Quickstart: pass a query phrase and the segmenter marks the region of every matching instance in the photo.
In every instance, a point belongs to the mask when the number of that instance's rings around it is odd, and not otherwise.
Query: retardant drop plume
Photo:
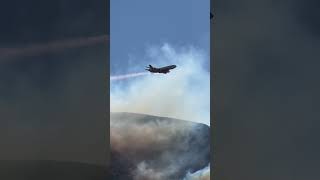
[[[85,47],[87,46],[96,45],[102,43],[108,42],[110,36],[106,35],[100,35],[102,36],[84,37],[74,39],[60,40],[59,40],[51,42],[35,44],[29,44],[24,47],[1,48],[0,49],[0,57],[1,59],[6,58],[13,58],[38,55],[45,53],[53,53],[55,52],[73,48]]]
[[[135,77],[142,76],[149,74],[148,72],[141,72],[137,73],[135,73],[120,75],[112,76],[111,75],[110,80],[114,81],[117,80],[122,80],[131,78]]]

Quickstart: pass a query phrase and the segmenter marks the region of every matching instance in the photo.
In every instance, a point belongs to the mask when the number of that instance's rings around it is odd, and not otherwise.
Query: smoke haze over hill
[[[111,151],[111,170],[112,178],[119,179],[127,179],[162,180],[166,179],[177,180],[181,180],[184,178],[187,180],[197,180],[210,175],[210,169],[208,165],[210,160],[210,134],[209,127],[202,124],[174,119],[145,115],[128,113],[111,113],[110,131]]]

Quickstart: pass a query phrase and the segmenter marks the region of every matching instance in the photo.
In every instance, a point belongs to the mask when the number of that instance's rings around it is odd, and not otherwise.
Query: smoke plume
[[[188,172],[186,176],[183,180],[210,180],[210,165],[208,165],[208,166],[200,170],[193,173]]]
[[[208,127],[204,125],[190,122],[152,116],[117,113],[112,113],[110,121],[110,139],[113,163],[119,161],[126,163],[120,163],[116,170],[122,169],[123,174],[129,174],[135,180],[161,180],[165,179],[180,180],[201,180],[210,177],[210,166],[208,166],[210,153],[210,132]],[[143,68],[147,63],[159,67],[174,64],[178,66],[167,74],[152,74],[145,76],[133,74],[129,74],[121,76],[111,76],[112,80],[127,79],[124,84],[122,81],[111,81],[110,98],[110,104],[111,112],[130,112],[144,114],[150,114],[163,117],[172,117],[210,125],[210,85],[209,72],[205,65],[208,59],[208,55],[200,49],[192,46],[177,47],[167,44],[161,46],[154,46],[147,49],[145,57],[148,61],[135,65]]]
[[[117,171],[121,170],[130,176],[133,180],[163,180],[167,179],[176,180],[181,180],[185,177],[189,180],[196,180],[197,177],[203,177],[211,175],[207,172],[210,168],[205,168],[209,162],[210,150],[210,132],[208,126],[196,123],[167,118],[127,113],[111,113],[110,130],[111,155],[113,171]],[[119,161],[124,162],[119,167]]]
[[[210,75],[205,64],[209,59],[208,55],[202,50],[192,46],[178,47],[174,47],[168,44],[164,44],[161,46],[154,46],[147,49],[146,56],[148,60],[147,64],[151,64],[157,67],[173,64],[178,66],[167,74],[152,74],[148,76],[142,76],[143,73],[132,74],[121,76],[112,76],[112,80],[123,79],[142,75],[138,78],[132,79],[125,84],[118,83],[118,81],[111,81],[110,88],[110,104],[111,112],[131,112],[136,113],[149,114],[193,121],[210,125]],[[136,66],[144,67],[146,65],[141,63]]]

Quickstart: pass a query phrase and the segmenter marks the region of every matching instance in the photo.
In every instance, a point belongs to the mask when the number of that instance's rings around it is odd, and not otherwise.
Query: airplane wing
[[[165,74],[171,72],[169,71],[171,70],[166,70],[162,72]]]

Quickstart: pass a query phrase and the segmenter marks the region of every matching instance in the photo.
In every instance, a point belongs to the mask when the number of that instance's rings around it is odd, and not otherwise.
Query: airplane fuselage
[[[147,66],[148,70],[147,68],[146,70],[152,73],[163,73],[165,74],[170,72],[170,70],[176,68],[176,65],[172,65],[159,68],[152,67],[150,64],[148,68]]]

